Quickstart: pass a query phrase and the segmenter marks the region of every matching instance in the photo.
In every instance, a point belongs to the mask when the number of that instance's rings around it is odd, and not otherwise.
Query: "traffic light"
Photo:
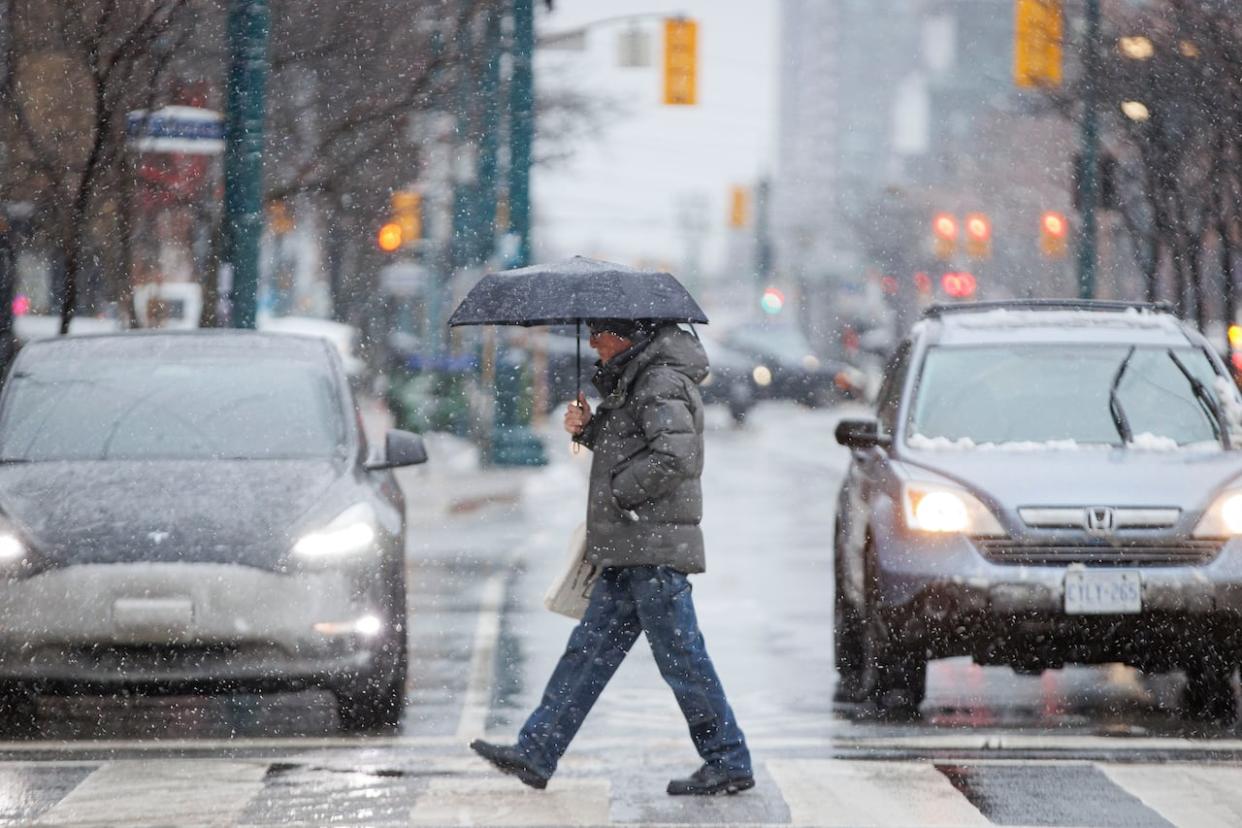
[[[402,230],[400,225],[394,222],[390,222],[381,226],[377,234],[377,245],[379,249],[385,252],[390,253],[394,252],[402,246]]]
[[[743,229],[749,222],[749,194],[746,187],[739,186],[732,186],[730,193],[729,227],[733,229]]]
[[[697,22],[683,18],[669,18],[664,21],[664,79],[663,102],[669,105],[696,105],[697,98]]]
[[[980,259],[991,258],[992,227],[989,219],[983,213],[973,213],[966,216],[965,221],[966,253],[973,258]]]
[[[782,291],[774,287],[767,287],[761,298],[760,303],[761,309],[766,313],[770,315],[775,315],[781,312],[785,303],[785,297]]]
[[[292,231],[295,225],[285,201],[277,201],[270,204],[268,208],[268,214],[269,228],[274,235],[284,235]]]
[[[1064,214],[1056,211],[1045,211],[1042,215],[1040,221],[1040,246],[1042,254],[1047,258],[1056,259],[1064,259],[1068,252],[1068,223]]]
[[[411,190],[394,191],[391,197],[391,202],[393,222],[399,226],[401,231],[400,246],[409,246],[419,241],[422,237],[422,228],[421,193]]]
[[[1047,88],[1060,86],[1063,73],[1062,45],[1064,25],[1063,0],[1015,0],[1015,29],[1013,74],[1015,85],[1021,88]]]
[[[940,213],[933,216],[932,225],[935,258],[946,260],[951,259],[956,250],[958,231],[958,225],[955,217],[947,213]]]

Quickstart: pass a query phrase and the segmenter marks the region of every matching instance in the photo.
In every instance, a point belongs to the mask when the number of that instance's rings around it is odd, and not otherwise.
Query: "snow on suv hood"
[[[1055,448],[1040,444],[1038,450],[1006,450],[1002,447],[948,450],[920,448],[909,443],[899,459],[908,466],[920,467],[956,481],[1009,509],[1040,505],[1170,506],[1193,512],[1206,508],[1216,493],[1242,474],[1242,452],[1202,448],[1174,451],[1128,449],[1086,446]]]

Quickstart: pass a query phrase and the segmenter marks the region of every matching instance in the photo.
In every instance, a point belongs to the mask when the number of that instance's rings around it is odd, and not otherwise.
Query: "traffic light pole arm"
[[[535,43],[536,48],[555,46],[559,41],[572,39],[586,34],[589,30],[619,23],[683,18],[690,17],[683,13],[648,12],[631,14],[610,16],[586,23],[574,28],[548,33],[540,36]]]

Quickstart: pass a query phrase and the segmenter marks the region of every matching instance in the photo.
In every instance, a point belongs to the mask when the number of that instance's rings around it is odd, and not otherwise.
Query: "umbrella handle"
[[[582,322],[580,318],[577,322],[576,339],[576,356],[575,375],[577,393],[571,405],[580,405],[579,400],[581,396],[581,342]],[[575,455],[579,454],[581,450],[581,444],[576,441],[571,440],[571,452]]]

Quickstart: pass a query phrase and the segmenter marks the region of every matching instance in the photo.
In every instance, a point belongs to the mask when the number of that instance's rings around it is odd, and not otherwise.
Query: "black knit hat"
[[[656,320],[599,319],[594,319],[587,322],[588,329],[593,333],[604,332],[610,332],[626,339],[633,341],[644,338],[650,335],[658,328],[660,323]]]

